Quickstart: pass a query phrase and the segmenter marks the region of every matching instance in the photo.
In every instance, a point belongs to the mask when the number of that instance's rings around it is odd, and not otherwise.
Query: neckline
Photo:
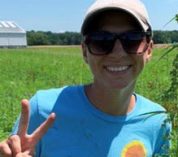
[[[134,108],[130,112],[125,115],[112,115],[104,112],[95,107],[90,101],[87,96],[85,92],[85,90],[84,85],[80,85],[82,86],[79,86],[79,91],[81,92],[83,100],[84,100],[84,104],[87,109],[88,110],[95,116],[96,116],[106,121],[115,122],[121,122],[130,120],[137,112],[138,108],[139,110],[138,104],[141,104],[137,102],[139,101],[137,95],[138,94],[133,93],[135,97],[135,104]]]

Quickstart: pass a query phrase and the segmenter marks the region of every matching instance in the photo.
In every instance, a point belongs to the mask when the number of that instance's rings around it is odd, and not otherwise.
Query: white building
[[[15,23],[11,21],[0,21],[0,47],[25,47],[27,46],[26,31],[22,28],[20,27]]]

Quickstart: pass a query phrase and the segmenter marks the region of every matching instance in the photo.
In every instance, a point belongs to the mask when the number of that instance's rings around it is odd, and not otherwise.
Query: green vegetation
[[[81,42],[82,37],[80,33],[74,32],[55,33],[48,31],[49,32],[37,31],[28,31],[27,33],[27,37],[28,45],[79,45]]]
[[[29,98],[39,89],[43,89],[57,87],[62,86],[68,84],[75,84],[79,83],[86,82],[91,78],[89,72],[86,72],[86,65],[82,61],[80,52],[79,47],[75,47],[71,48],[65,47],[67,48],[40,48],[18,49],[0,49],[0,111],[0,139],[4,138],[11,130],[11,128],[20,110],[20,100],[23,98]]]
[[[178,31],[177,30],[171,31],[164,31],[158,30],[160,31],[155,31],[153,32],[154,36],[153,39],[155,43],[178,43]]]
[[[28,45],[78,45],[81,43],[82,37],[80,33],[76,32],[69,32],[59,33],[55,33],[48,31],[49,32],[39,31],[28,31],[27,33],[27,37]],[[166,31],[157,30],[153,31],[154,36],[153,37],[154,43],[178,43],[178,31],[176,30],[170,31]]]
[[[78,84],[90,82],[92,78],[87,66],[82,59],[80,47],[41,47],[22,49],[0,49],[0,118],[0,140],[4,139],[8,135],[12,128],[14,122],[18,115],[20,111],[20,100],[23,98],[30,98],[36,91],[40,89],[55,88],[70,84]],[[176,96],[172,102],[171,99],[163,99],[165,93],[171,89],[171,81],[173,77],[170,73],[175,65],[172,65],[174,59],[178,50],[174,49],[172,52],[165,56],[160,60],[158,59],[162,56],[163,48],[155,48],[152,59],[145,68],[144,72],[143,72],[138,81],[138,84],[136,88],[136,92],[149,98],[152,100],[162,104],[172,113],[174,122],[174,130],[172,135],[173,141],[173,148],[175,151],[178,147],[178,122],[178,115],[175,113],[178,112],[178,107],[176,103],[178,102],[178,98]],[[177,62],[173,64],[177,64]]]

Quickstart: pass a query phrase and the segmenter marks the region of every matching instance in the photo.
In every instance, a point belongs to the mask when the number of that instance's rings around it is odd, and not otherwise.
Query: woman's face
[[[150,59],[151,55],[151,50],[152,44],[149,44],[149,46],[143,54],[129,54],[124,50],[122,45],[119,39],[116,41],[111,53],[104,55],[97,56],[90,53],[87,46],[83,43],[83,55],[85,60],[88,64],[93,74],[94,80],[94,85],[114,89],[134,88],[133,87],[135,84],[136,80],[143,69],[145,65],[146,62]],[[100,18],[102,20],[99,20],[98,25],[99,26],[98,30],[110,32],[115,33],[122,33],[134,30],[138,30],[138,25],[135,21],[130,15],[123,13],[113,12],[109,12],[111,13],[105,14]]]

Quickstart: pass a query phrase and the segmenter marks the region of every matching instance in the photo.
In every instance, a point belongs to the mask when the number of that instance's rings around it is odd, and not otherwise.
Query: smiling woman
[[[3,157],[12,155],[20,157],[41,157],[54,157],[58,156],[63,157],[69,156],[78,157],[95,157],[146,157],[158,155],[168,155],[169,147],[169,138],[165,138],[170,134],[170,126],[165,113],[165,109],[158,104],[134,92],[137,80],[147,63],[151,58],[153,45],[152,40],[152,28],[148,16],[147,11],[142,2],[138,0],[97,0],[88,10],[82,24],[81,33],[83,37],[82,46],[82,53],[84,60],[88,65],[93,75],[93,80],[88,84],[68,85],[58,88],[54,88],[46,90],[40,90],[29,100],[21,100],[22,107],[21,116],[17,121],[12,132],[12,136],[0,144],[0,152]],[[160,112],[163,114],[152,115],[153,112]],[[60,66],[56,68],[61,72]]]

